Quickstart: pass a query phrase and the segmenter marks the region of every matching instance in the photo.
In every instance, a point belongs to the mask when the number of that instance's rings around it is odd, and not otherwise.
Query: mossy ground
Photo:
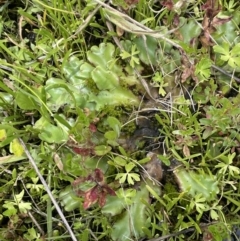
[[[119,240],[161,240],[157,237],[164,237],[170,240],[222,240],[234,230],[233,235],[238,235],[240,202],[239,179],[240,171],[239,156],[240,130],[239,74],[240,70],[239,51],[239,0],[193,1],[117,1],[109,3],[96,0],[10,1],[0,1],[0,161],[0,210],[0,240]],[[162,180],[154,180],[155,171],[146,164],[152,163],[149,153],[157,156],[157,168],[161,165],[165,173]],[[60,204],[62,211],[57,210],[53,200]],[[39,171],[33,169],[32,157]],[[42,182],[41,177],[46,181],[47,185]]]

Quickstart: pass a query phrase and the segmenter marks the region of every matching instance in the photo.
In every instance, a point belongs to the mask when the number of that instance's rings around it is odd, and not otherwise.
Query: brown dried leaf
[[[116,27],[116,32],[118,36],[119,37],[123,36],[124,32],[125,31],[121,28],[117,26]]]
[[[72,148],[75,153],[78,154],[82,156],[88,156],[94,153],[94,152],[93,148],[88,148],[78,147],[74,147]]]
[[[61,160],[61,159],[57,153],[54,153],[53,157],[54,161],[56,164],[56,165],[60,171],[63,171],[63,164]]]
[[[149,152],[147,156],[151,158],[150,161],[143,165],[143,166],[145,170],[143,177],[152,179],[156,181],[160,181],[162,179],[163,175],[162,163],[161,162],[158,157],[156,153],[150,152]]]
[[[189,66],[191,67],[186,67],[183,71],[181,77],[181,82],[184,83],[189,77],[194,75],[194,71],[195,67],[193,66]]]
[[[215,16],[211,22],[211,24],[215,29],[218,25],[219,26],[228,22],[232,19],[232,16],[227,17],[225,18],[221,18],[217,16]]]
[[[135,5],[140,1],[138,0],[125,0],[125,2],[130,6]]]
[[[169,10],[173,10],[174,6],[174,2],[172,0],[169,0],[161,2],[161,5],[165,7]]]
[[[187,145],[184,145],[183,148],[183,154],[186,156],[184,157],[189,157],[190,155],[190,151]]]
[[[220,20],[215,16],[221,11],[221,7],[218,2],[219,1],[211,0],[207,0],[207,2],[201,6],[202,10],[205,10],[205,13],[204,18],[202,23],[203,29],[203,34],[200,38],[201,44],[202,42],[203,47],[207,47],[215,45],[214,44],[211,39],[211,34],[216,31],[216,26],[223,24],[224,20]],[[230,20],[226,20],[226,22],[228,21]]]
[[[98,168],[94,170],[93,177],[93,181],[94,181],[99,184],[102,185],[104,185],[105,184],[104,175],[102,171]]]
[[[200,9],[205,10],[205,16],[206,16],[211,19],[215,16],[221,11],[221,7],[218,2],[219,1],[213,0],[207,0],[207,2],[200,7],[202,8]]]
[[[214,239],[212,234],[207,230],[204,230],[203,235],[202,241],[213,241],[213,239]]]

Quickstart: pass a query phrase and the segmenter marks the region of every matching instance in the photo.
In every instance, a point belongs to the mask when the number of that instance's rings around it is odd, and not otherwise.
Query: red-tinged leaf
[[[83,207],[85,210],[89,208],[90,207],[92,203],[88,202],[85,201],[83,205]]]
[[[81,183],[83,183],[85,180],[85,178],[81,177],[79,177],[73,181],[72,185],[75,187]]]
[[[206,3],[201,6],[201,9],[204,10],[211,8],[211,5],[208,0]]]
[[[94,170],[94,178],[95,180],[98,184],[103,185],[104,183],[104,176],[103,172],[99,169],[98,168]]]
[[[177,27],[177,25],[178,27],[180,23],[180,19],[179,15],[175,14],[173,21],[173,26]]]
[[[137,4],[139,1],[140,0],[125,0],[125,1],[129,6]]]
[[[217,15],[220,11],[221,10],[221,6],[219,5],[217,1],[213,0],[208,0],[208,1],[200,7],[202,8],[200,9],[205,10],[206,16],[211,19],[212,18]]]
[[[161,5],[166,7],[167,9],[172,10],[174,6],[174,2],[172,0],[169,0],[161,2]]]
[[[100,193],[99,192],[99,197],[98,202],[101,208],[102,207],[104,206],[106,202],[106,198],[109,193],[111,196],[115,196],[116,195],[114,190],[113,190],[109,187],[106,185],[103,187],[102,188],[102,189]]]
[[[226,23],[230,21],[232,18],[232,16],[230,16],[226,18],[220,18],[216,16],[215,16],[212,21],[211,24],[212,26],[216,28],[216,27]]]
[[[82,156],[88,156],[92,154],[93,153],[93,149],[91,148],[87,148],[77,147],[73,147],[73,151],[78,154]]]
[[[212,40],[211,34],[217,30],[215,28],[210,26],[210,27],[205,28],[204,33],[200,38],[200,40],[203,46],[206,47],[215,45],[215,44]]]
[[[221,6],[219,5],[217,1],[213,0],[206,0],[208,1],[204,4],[203,4],[201,8],[206,11],[205,12],[204,18],[202,22],[203,30],[203,34],[200,38],[201,44],[202,42],[203,47],[207,47],[212,46],[214,45],[211,34],[216,31],[216,27],[224,23],[224,21],[221,22],[216,16],[221,10]],[[228,21],[230,20],[226,20],[226,22]]]
[[[90,208],[89,207],[98,201],[99,197],[99,191],[98,186],[95,186],[95,187],[86,192],[85,191],[84,199],[84,203],[83,205],[84,209]]]
[[[103,187],[106,193],[112,196],[115,196],[116,194],[114,190],[107,185],[106,185]]]
[[[97,131],[97,129],[96,125],[95,125],[91,123],[89,126],[89,130],[93,133]]]
[[[86,177],[80,177],[75,180],[72,184],[74,188],[77,195],[79,196],[83,196],[84,200],[84,204],[83,205],[84,209],[88,209],[89,207],[97,202],[98,202],[101,207],[103,207],[104,206],[106,201],[106,197],[108,194],[113,196],[116,195],[114,190],[109,187],[105,182],[104,174],[103,174],[102,170],[97,168],[90,174]],[[95,186],[90,186],[93,185]]]
[[[203,239],[201,240],[206,241],[212,241],[214,239],[212,234],[207,230],[206,229],[203,233]]]
[[[98,202],[101,208],[102,207],[105,205],[106,201],[107,192],[106,194],[103,190],[99,196]]]

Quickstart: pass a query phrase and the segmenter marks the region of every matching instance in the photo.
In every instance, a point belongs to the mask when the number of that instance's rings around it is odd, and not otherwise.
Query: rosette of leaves
[[[60,200],[66,211],[71,211],[80,207],[81,205],[81,197],[83,200],[83,207],[85,210],[89,208],[95,204],[98,203],[100,207],[104,206],[106,202],[107,195],[116,196],[115,192],[106,182],[104,174],[101,169],[97,168],[91,172],[87,177],[80,177],[76,178],[72,184],[73,189],[69,187],[62,191],[59,195]]]
[[[93,46],[87,53],[87,61],[80,60],[76,55],[70,57],[68,61],[64,61],[62,68],[62,70],[66,80],[62,80],[54,78],[49,79],[46,84],[46,88],[48,96],[48,103],[52,108],[56,110],[60,108],[60,106],[67,105],[74,107],[74,106],[83,108],[86,107],[92,110],[101,110],[106,106],[117,106],[121,105],[126,106],[138,105],[139,101],[138,97],[133,94],[128,88],[130,85],[138,83],[137,79],[135,77],[124,74],[123,69],[120,65],[118,65],[115,56],[115,47],[109,43],[101,43],[100,46]]]
[[[39,130],[43,130],[40,137],[43,140],[53,143],[62,143],[68,139],[69,130],[71,130],[74,123],[65,117],[68,110],[77,111],[79,109],[87,108],[92,111],[100,111],[109,106],[110,110],[116,106],[134,106],[139,104],[139,100],[137,96],[133,94],[129,87],[133,85],[139,84],[137,78],[132,74],[127,75],[121,66],[117,64],[115,56],[115,47],[109,43],[103,43],[98,46],[93,46],[87,53],[87,61],[81,59],[75,55],[66,57],[63,61],[62,68],[62,78],[52,77],[47,80],[45,86],[36,91],[36,96],[41,100],[40,104],[33,103],[21,94],[18,95],[18,103],[29,103],[21,108],[28,109],[32,109],[38,107],[44,114],[41,119],[37,121],[34,127]],[[57,114],[53,116],[57,125],[53,125],[49,120],[49,115],[47,111],[52,114],[63,111],[64,115],[61,116]]]
[[[85,178],[80,177],[75,180],[72,185],[75,189],[77,196],[85,198],[84,199],[84,203],[83,205],[84,209],[87,209],[92,205],[98,202],[102,208],[105,204],[107,195],[111,195],[113,196],[115,195],[115,191],[106,184],[103,172],[98,168],[97,168],[90,174]]]

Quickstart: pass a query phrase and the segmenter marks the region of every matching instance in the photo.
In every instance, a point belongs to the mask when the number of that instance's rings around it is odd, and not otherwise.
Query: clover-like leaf
[[[117,181],[119,178],[119,183],[124,183],[126,181],[127,177],[128,174],[126,173],[118,173],[115,178]]]
[[[137,191],[136,193],[136,189],[130,189],[132,188],[125,190],[122,188],[120,189],[119,189],[117,193],[116,193],[118,197],[119,198],[123,199],[123,203],[126,205],[129,205],[133,203],[133,200],[136,195]]]
[[[118,156],[114,158],[114,163],[117,165],[121,166],[125,166],[126,164],[126,159],[123,158],[119,156]]]
[[[33,208],[31,206],[32,204],[28,202],[21,202],[17,204],[19,205],[18,206],[21,213],[26,213]]]
[[[132,162],[129,162],[125,167],[126,172],[130,172],[136,165]]]
[[[140,181],[140,177],[139,174],[135,173],[128,173],[127,178],[128,184],[133,185],[134,185],[135,181]]]
[[[231,53],[233,56],[238,56],[240,53],[240,43],[238,43],[232,48]]]
[[[211,62],[209,58],[202,58],[196,66],[195,74],[200,76],[200,77],[204,79],[208,79],[210,77],[211,71]]]
[[[240,67],[240,56],[236,56],[238,57],[231,57],[228,62],[229,66],[233,67],[231,68],[236,68]]]
[[[133,185],[135,185],[133,184],[137,181],[140,181],[140,177],[139,174],[135,173],[118,173],[115,178],[115,179],[120,181],[118,182],[121,183],[121,184],[126,182],[126,180],[128,184]]]
[[[15,202],[17,203],[21,202],[24,195],[24,191],[23,189],[20,193],[15,195],[14,198]]]
[[[3,203],[3,208],[8,209],[6,210],[2,213],[3,215],[8,217],[13,216],[17,213],[17,209],[15,207],[15,203],[13,202],[5,201],[4,205]]]

